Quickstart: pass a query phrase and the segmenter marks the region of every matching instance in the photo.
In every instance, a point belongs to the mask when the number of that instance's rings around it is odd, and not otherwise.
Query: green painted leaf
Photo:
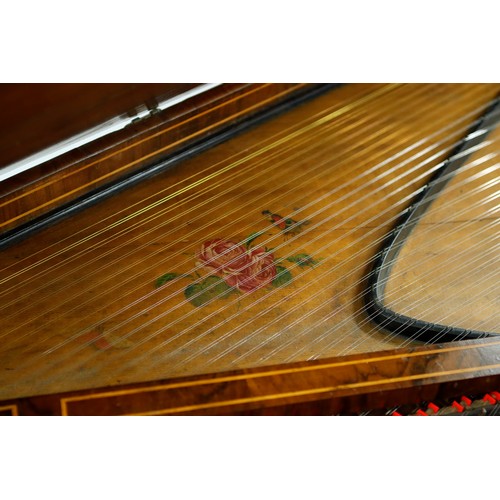
[[[165,283],[174,279],[180,276],[182,276],[177,273],[167,273],[163,275],[156,279],[155,283],[155,287],[160,287],[165,284]]]
[[[314,266],[318,264],[319,262],[320,261],[316,260],[308,254],[304,253],[303,253],[288,257],[286,260],[293,263],[298,263],[299,267]]]
[[[292,282],[293,278],[290,272],[284,267],[280,266],[276,266],[277,274],[275,278],[272,282],[272,285],[276,287],[280,287],[285,286]]]
[[[155,282],[155,287],[160,287],[166,283],[167,282],[173,280],[177,278],[189,278],[193,280],[194,279],[192,275],[188,274],[168,273],[166,273],[158,278]]]
[[[210,297],[206,297],[202,292],[200,295],[196,295],[204,290],[200,283],[194,283],[187,286],[184,292],[185,297],[194,305],[198,307],[202,305],[210,299]]]
[[[257,232],[252,233],[245,239],[246,243],[245,244],[247,248],[249,247],[254,240],[266,232],[264,231],[259,231]]]
[[[215,276],[211,276],[206,278],[203,283],[205,287],[213,287],[208,290],[214,297],[225,298],[232,293],[237,291],[236,289],[230,286],[221,278]]]
[[[216,298],[226,298],[232,293],[237,292],[234,288],[229,286],[223,279],[215,276],[210,276],[199,283],[193,283],[187,286],[184,292],[185,296],[194,306],[199,307]]]

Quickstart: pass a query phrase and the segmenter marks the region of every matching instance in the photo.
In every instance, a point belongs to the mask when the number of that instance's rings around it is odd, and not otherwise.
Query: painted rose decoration
[[[251,293],[259,289],[285,286],[292,282],[292,276],[289,270],[281,264],[277,265],[274,254],[269,250],[263,247],[252,247],[252,242],[264,233],[257,231],[244,240],[245,244],[221,238],[206,241],[202,243],[196,254],[196,263],[208,272],[208,277],[202,278],[196,271],[196,276],[188,274],[167,273],[159,277],[154,286],[159,287],[176,278],[188,278],[193,281],[184,291],[185,296],[194,306],[200,306],[212,300],[227,297],[232,294],[246,294]],[[282,259],[296,264],[300,267],[317,265],[318,261],[304,253]],[[296,224],[295,233],[301,230],[301,226],[310,221],[305,221]],[[263,215],[269,215],[270,211],[264,211]],[[276,218],[281,216],[274,214]],[[282,219],[288,221],[292,219]]]
[[[221,275],[225,274],[229,275],[241,273],[250,264],[251,260],[249,253],[245,247],[232,241],[220,239],[215,239],[204,242],[197,256],[200,264],[213,269],[216,274]]]

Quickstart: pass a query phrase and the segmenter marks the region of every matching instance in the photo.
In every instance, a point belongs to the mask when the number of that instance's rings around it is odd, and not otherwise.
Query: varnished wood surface
[[[83,83],[65,83],[43,84],[29,83],[7,84],[0,84],[0,108],[2,112],[2,119],[0,123],[0,167],[6,166],[74,135],[96,126],[112,118],[132,111],[141,104],[152,108],[159,99],[169,98],[196,87],[197,83],[156,83],[152,84],[124,83],[87,84]]]
[[[316,86],[307,84],[264,84],[224,84],[162,111],[149,115],[127,127],[64,154],[0,183],[0,234],[13,229],[113,183],[160,161],[196,142],[205,139],[287,99],[296,92],[300,93]],[[153,106],[146,90],[160,90],[154,85],[152,89],[126,93],[128,101],[116,100],[114,94],[110,93],[109,98],[114,107],[106,106],[105,110],[108,114],[117,109],[123,114],[129,110],[124,103],[133,102],[136,107],[148,105]],[[36,116],[25,124],[30,134],[36,132],[45,136],[44,128],[35,120]],[[60,128],[74,113],[55,101],[64,108],[55,115],[63,114],[64,121],[52,125]],[[191,87],[175,84],[165,89],[174,94]],[[13,127],[13,132],[23,135],[19,116]],[[106,89],[95,92],[102,100],[108,95]],[[65,94],[73,95],[82,89],[70,88]],[[89,99],[93,103],[91,91],[87,91],[82,100]],[[48,139],[55,139],[54,134],[47,133]],[[122,94],[128,88],[123,85]],[[42,94],[51,94],[45,89]],[[14,115],[16,110],[9,108]]]
[[[372,399],[367,394],[391,386],[389,393],[417,397],[421,386],[430,392],[473,381],[477,388],[497,380],[499,369],[495,342],[487,341],[455,345],[448,360],[434,357],[449,346],[424,346],[379,330],[363,314],[361,295],[372,258],[397,217],[430,174],[426,148],[440,144],[431,160],[437,165],[498,90],[498,85],[362,85],[342,87],[186,162],[80,214],[4,251],[2,279],[2,400],[34,407],[34,412],[55,412],[62,392],[72,400],[71,413],[99,412],[114,413],[242,412],[297,404],[306,411],[343,411]],[[239,242],[257,231],[262,232],[252,247],[267,247],[293,277],[284,287],[269,287],[196,305],[186,300],[185,289],[192,282],[180,276],[155,289],[155,280],[166,273],[191,274],[196,268],[202,281],[208,270],[196,265],[202,243],[218,238]],[[186,386],[178,393],[149,392],[136,399],[86,407],[74,392],[108,387],[107,391],[159,381],[185,380],[219,379],[206,393]],[[305,378],[298,366],[312,367],[325,362],[351,367],[329,385],[322,379]],[[267,211],[294,215],[299,222],[307,221],[297,233],[286,233],[268,221]],[[259,386],[247,373],[263,373],[275,366],[290,368],[289,374]],[[224,375],[235,373],[248,392],[236,392],[217,399],[228,385]],[[307,254],[315,263],[298,265],[297,256]],[[406,360],[415,348],[422,356],[407,364]],[[341,403],[345,386],[349,388],[350,403]],[[436,359],[441,367],[431,369],[428,361]],[[377,367],[365,360],[378,358]],[[166,397],[174,406],[164,407]]]
[[[500,344],[498,340],[489,339],[484,341],[464,341],[442,345],[425,346],[321,360],[234,371],[218,374],[179,378],[105,389],[37,397],[7,401],[0,409],[7,415],[77,415],[82,416],[111,415],[356,415],[368,410],[383,410],[407,404],[415,404],[441,399],[458,398],[462,395],[483,395],[500,385]]]
[[[498,196],[500,179],[498,161],[500,132],[497,128],[487,139],[487,144],[472,156],[450,181],[422,218],[403,247],[389,278],[386,291],[387,306],[399,314],[434,323],[446,321],[446,326],[500,333],[500,312],[498,306],[498,285],[500,281],[499,216]]]

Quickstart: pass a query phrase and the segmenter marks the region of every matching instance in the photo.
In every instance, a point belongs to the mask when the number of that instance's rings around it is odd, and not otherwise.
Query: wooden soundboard
[[[82,182],[68,160],[54,177],[4,186],[4,233],[9,242],[1,251],[0,410],[5,414],[40,415],[303,414],[348,414],[441,398],[498,390],[500,375],[500,339],[496,337],[432,344],[387,331],[369,319],[363,303],[367,280],[382,243],[412,199],[500,89],[498,85],[355,84],[331,87],[291,85],[270,87],[276,97],[263,99],[264,86],[248,87],[258,99],[247,106],[269,111],[268,100],[276,106],[270,115],[250,114],[251,127],[232,117],[225,128],[218,122],[212,126],[222,136],[199,134],[211,147],[190,141],[179,145],[182,130],[160,136],[170,121],[154,115],[156,128],[145,122],[140,131],[129,131],[123,152],[115,144],[105,156],[84,155],[79,168],[92,182]],[[470,303],[470,288],[455,275],[444,273],[449,282],[435,274],[433,269],[451,267],[456,245],[467,245],[461,260],[475,259],[483,241],[496,238],[494,206],[473,210],[485,196],[494,197],[498,132],[492,130],[487,148],[474,154],[480,159],[488,155],[488,174],[470,185],[464,173],[452,182],[475,194],[458,202],[453,185],[439,203],[451,207],[444,216],[431,213],[402,254],[387,296],[405,312],[424,317],[433,305],[430,321],[438,321],[445,310],[454,315],[450,321],[494,331],[498,327],[494,252],[472,274],[490,293],[489,298]],[[416,300],[410,286],[427,284],[426,271],[436,278],[424,302]],[[108,190],[91,203],[80,197],[103,187]],[[217,110],[204,103],[202,112],[217,117]],[[416,253],[423,248],[422,265],[415,265]],[[447,227],[468,223],[444,234],[443,216]],[[104,178],[117,181],[118,189],[104,182]],[[35,229],[27,224],[36,214]],[[478,189],[486,183],[489,195]],[[448,293],[442,307],[434,307]],[[246,94],[241,87],[233,98]],[[433,247],[421,247],[432,239]]]

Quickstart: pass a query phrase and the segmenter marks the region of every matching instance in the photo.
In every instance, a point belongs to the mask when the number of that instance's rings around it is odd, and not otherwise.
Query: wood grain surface
[[[100,84],[72,83],[28,83],[8,84],[2,83],[0,87],[0,106],[3,118],[0,124],[0,167],[3,167],[70,137],[102,123],[121,114],[132,112],[140,104],[153,108],[160,99],[167,99],[197,86],[197,83],[129,83],[104,83]]]
[[[496,129],[488,138],[484,147],[474,154],[449,182],[444,190],[433,202],[403,247],[389,278],[386,291],[387,306],[396,312],[432,323],[443,322],[448,326],[500,333],[497,285],[500,281],[500,252],[498,243],[499,229],[499,208],[498,204],[499,182],[498,152],[500,133]]]
[[[315,86],[310,84],[264,84],[224,84],[164,110],[152,113],[126,127],[47,161],[0,183],[0,235],[54,211],[159,162],[195,143],[228,129],[270,107]],[[190,84],[176,84],[138,88],[123,84],[118,86],[90,88],[70,85],[60,92],[52,87],[33,90],[35,97],[42,94],[56,110],[54,116],[41,105],[32,112],[34,116],[23,122],[23,113],[13,119],[12,133],[22,138],[35,132],[46,140],[56,141],[62,133],[66,139],[77,125],[63,129],[68,120],[89,108],[91,112],[98,103],[108,103],[88,114],[92,117],[77,123],[79,132],[84,131],[89,119],[106,118],[129,112],[129,105],[154,108],[153,92],[163,90],[167,95],[175,95],[194,86]],[[32,87],[3,91],[8,96],[12,94],[29,95]],[[68,99],[78,94],[80,104],[72,111]],[[32,150],[28,139],[22,139],[21,148],[25,145],[24,154]],[[15,101],[10,101],[10,114],[16,115]],[[13,142],[6,139],[5,148]],[[118,99],[123,93],[127,100]],[[54,133],[48,131],[46,127],[55,129]],[[41,120],[48,114],[47,123]]]

